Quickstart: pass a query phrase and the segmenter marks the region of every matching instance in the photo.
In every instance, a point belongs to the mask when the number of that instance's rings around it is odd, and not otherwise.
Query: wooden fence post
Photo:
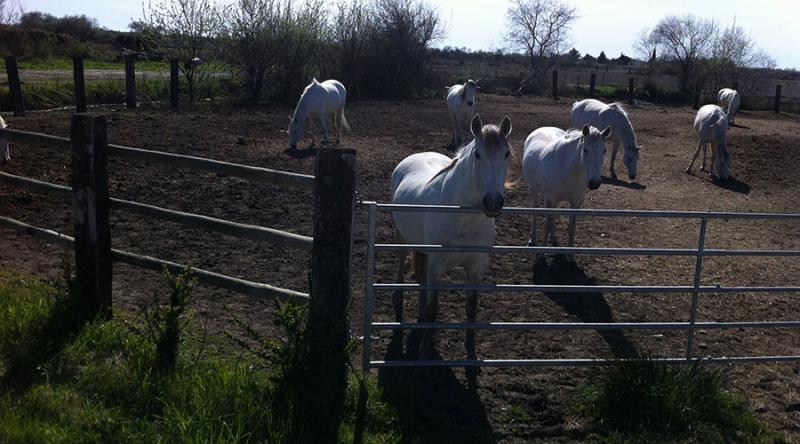
[[[74,114],[71,121],[72,175],[76,277],[84,315],[89,319],[99,315],[110,319],[112,312],[111,288],[112,280],[111,239],[109,216],[110,204],[108,186],[107,159],[108,149],[105,117],[86,114]]]
[[[694,89],[693,102],[692,106],[694,110],[698,110],[700,108],[700,104],[702,96],[703,95],[701,87],[699,83],[696,83]]]
[[[558,72],[557,70],[553,70],[552,79],[552,96],[554,100],[558,100]]]
[[[347,380],[346,370],[349,357],[346,350],[349,342],[349,330],[348,311],[351,294],[351,260],[352,226],[355,198],[355,175],[356,153],[355,149],[319,149],[316,161],[314,202],[315,207],[311,275],[311,297],[308,320],[309,352],[299,410],[302,420],[296,422],[298,442],[335,442],[343,413]]]
[[[774,104],[774,112],[776,113],[780,113],[781,98],[781,94],[782,86],[779,84],[777,85],[776,86]]]
[[[76,107],[76,113],[85,113],[87,110],[87,103],[86,96],[83,57],[77,56],[73,58],[74,78],[74,83]]]
[[[628,103],[632,105],[634,104],[634,78],[630,76],[628,84],[628,90],[629,98]]]
[[[136,108],[136,95],[135,72],[135,61],[133,56],[129,55],[125,57],[125,74],[126,96],[126,105],[128,109],[132,109]]]
[[[590,75],[589,96],[590,97],[595,97],[596,91],[596,74],[597,73],[593,72]]]
[[[14,116],[25,116],[24,104],[16,57],[12,56],[6,56],[5,60],[7,76],[10,91],[14,110]]]
[[[176,59],[170,59],[170,105],[171,109],[176,110],[178,109],[179,99],[179,61]]]

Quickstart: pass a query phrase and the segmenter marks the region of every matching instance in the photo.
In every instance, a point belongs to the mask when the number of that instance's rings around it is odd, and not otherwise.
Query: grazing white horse
[[[698,111],[694,123],[694,127],[698,135],[698,142],[696,150],[690,163],[684,172],[689,173],[701,149],[703,150],[703,159],[701,171],[706,171],[706,161],[707,145],[711,143],[712,151],[712,165],[711,176],[716,171],[720,179],[725,180],[729,177],[730,173],[731,156],[726,147],[726,134],[728,123],[727,115],[721,107],[717,105],[710,104],[702,106]]]
[[[637,176],[640,151],[641,147],[637,145],[636,136],[627,114],[620,104],[616,103],[609,104],[593,99],[587,99],[574,103],[571,112],[571,121],[573,126],[578,128],[584,125],[591,125],[597,128],[611,127],[613,132],[612,136],[613,146],[610,162],[610,172],[611,178],[616,179],[615,162],[618,149],[621,143],[624,147],[623,162],[627,169],[630,179],[634,181]]]
[[[500,213],[504,203],[504,187],[511,148],[507,140],[512,128],[511,121],[506,115],[499,126],[483,125],[480,116],[476,114],[470,124],[474,140],[459,150],[453,159],[435,152],[417,153],[406,158],[398,164],[392,175],[392,203],[399,204],[457,205],[483,208],[485,214],[466,213],[396,212],[392,214],[399,242],[415,244],[492,246],[496,237],[494,218]],[[480,284],[487,270],[489,258],[488,253],[411,253],[417,281],[421,284],[440,284],[446,273],[455,266],[464,266],[469,284]],[[434,322],[439,308],[437,291],[428,292],[420,291],[420,322]],[[466,310],[468,322],[475,322],[477,310],[477,291],[467,293]],[[425,331],[420,346],[421,357],[427,358],[433,349],[432,332]],[[475,346],[474,331],[467,331],[465,345],[469,359],[475,359]],[[403,299],[402,292],[394,292],[395,313],[398,322],[402,322]],[[397,280],[403,282],[406,255],[402,255]]]
[[[343,126],[348,132],[352,131],[344,115],[344,109],[346,102],[347,92],[344,86],[338,81],[333,79],[320,82],[315,78],[304,90],[295,109],[293,116],[289,117],[290,123],[288,130],[290,149],[296,149],[297,144],[304,134],[307,119],[310,125],[311,118],[317,117],[323,129],[324,137],[322,142],[327,143],[329,130],[327,120],[329,115],[333,114],[337,132],[336,144],[339,143]]]
[[[462,134],[465,130],[467,122],[470,122],[474,114],[476,95],[477,90],[480,89],[476,81],[469,79],[463,84],[459,84],[448,87],[447,103],[449,116],[453,122],[453,131],[452,140],[453,146],[457,147],[461,145],[462,141]]]
[[[739,108],[741,99],[739,94],[735,89],[723,88],[718,92],[718,104],[725,109],[725,111],[728,117],[728,127],[734,124],[735,115]]]
[[[10,151],[10,146],[8,140],[4,138],[0,137],[0,148],[3,152],[2,162],[0,164],[4,164],[11,160]],[[0,128],[5,128],[8,126],[1,115],[0,118]]]
[[[570,208],[581,208],[588,189],[595,190],[600,187],[604,155],[607,151],[606,141],[613,131],[609,125],[601,132],[592,126],[584,125],[581,131],[575,130],[566,131],[553,127],[545,127],[537,129],[528,136],[525,142],[522,170],[523,177],[527,183],[534,207],[539,207],[539,197],[543,195],[545,208],[553,208],[563,201],[569,202]],[[546,215],[543,245],[549,239],[555,246],[556,238],[553,228],[553,215]],[[570,247],[574,247],[576,216],[570,216],[568,234]],[[537,216],[534,215],[528,246],[536,246],[536,237]],[[570,253],[568,260],[574,263],[574,257]]]

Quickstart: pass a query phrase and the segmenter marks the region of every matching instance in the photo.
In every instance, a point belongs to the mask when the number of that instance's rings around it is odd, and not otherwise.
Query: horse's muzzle
[[[590,190],[596,190],[600,187],[601,183],[601,178],[596,178],[598,179],[591,179],[588,183],[587,185]]]
[[[495,217],[499,216],[503,207],[504,203],[504,199],[502,195],[490,196],[484,196],[483,202],[484,212],[486,216],[491,217]]]

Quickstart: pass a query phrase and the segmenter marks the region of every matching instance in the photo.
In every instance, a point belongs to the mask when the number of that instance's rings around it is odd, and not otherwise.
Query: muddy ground
[[[642,149],[639,178],[630,184],[618,158],[621,181],[607,181],[599,190],[588,193],[586,208],[798,212],[800,184],[794,171],[800,160],[800,119],[794,116],[742,111],[729,134],[733,180],[721,186],[700,173],[683,173],[695,145],[690,108],[629,109]],[[570,368],[484,368],[472,387],[461,369],[435,371],[414,401],[402,395],[408,384],[422,384],[409,369],[378,374],[389,402],[398,403],[406,436],[426,440],[424,421],[429,416],[459,440],[568,442],[593,438],[573,407],[591,370]],[[108,110],[110,142],[312,174],[315,156],[293,157],[286,152],[287,107],[267,106],[233,110],[210,105],[176,113],[156,109]],[[111,196],[311,235],[311,195],[213,174],[122,159],[111,159]],[[290,288],[308,290],[308,254],[119,212],[112,212],[113,247]],[[405,156],[428,149],[448,154],[449,130],[443,101],[352,102],[346,112],[354,132],[343,140],[358,151],[358,188],[360,200],[388,201],[392,168]],[[478,321],[576,322],[645,321],[687,321],[691,295],[623,294],[588,295],[494,294],[481,296]],[[661,257],[579,256],[576,268],[555,257],[537,268],[529,256],[493,256],[487,281],[502,283],[647,284],[691,285],[695,265],[692,258]],[[518,332],[490,331],[478,333],[477,355],[483,358],[538,358],[609,357],[635,349],[665,356],[681,356],[685,353],[686,333],[664,331],[614,332]],[[744,393],[759,416],[796,440],[800,435],[800,366],[796,364],[751,364],[732,367],[732,386]],[[695,220],[588,218],[578,221],[577,244],[581,246],[695,248],[699,226]],[[510,179],[518,179],[523,141],[529,132],[540,126],[567,127],[571,101],[481,95],[477,107],[485,122],[497,122],[508,114],[515,125],[510,141],[517,155],[510,169]],[[800,285],[800,262],[795,258],[708,258],[704,265],[703,285]],[[797,320],[796,294],[711,294],[700,297],[698,321]],[[698,350],[708,356],[799,355],[800,332],[782,329],[699,331]],[[708,227],[707,248],[800,249],[800,224],[789,222],[711,221]],[[233,314],[271,333],[273,304],[210,287],[199,287],[194,305],[199,319],[213,331],[236,330]],[[69,204],[54,198],[0,185],[0,214],[68,233],[71,229]],[[69,254],[63,248],[0,229],[0,266],[27,273],[57,274],[58,263]],[[69,157],[67,152],[39,146],[13,146],[13,162],[0,169],[7,172],[68,185]],[[135,312],[135,302],[166,290],[158,274],[116,264],[114,282],[115,305],[123,312]],[[356,214],[353,263],[353,335],[360,336],[365,261],[366,213],[360,206]],[[67,136],[70,116],[61,111],[7,119],[13,128]],[[497,219],[499,245],[523,245],[528,239],[530,219],[505,215]],[[447,360],[464,357],[463,333],[443,332],[439,338],[438,353]],[[464,320],[464,295],[442,295],[439,318],[452,322]],[[402,346],[387,331],[376,342],[375,359],[394,356]],[[377,281],[392,282],[396,265],[392,255],[379,255],[376,266]],[[531,206],[523,186],[507,191],[507,206]],[[389,294],[378,296],[376,320],[393,320]],[[392,228],[388,216],[379,218],[378,240],[392,241]],[[415,316],[415,297],[406,298],[407,320]],[[562,241],[567,224],[559,224]]]

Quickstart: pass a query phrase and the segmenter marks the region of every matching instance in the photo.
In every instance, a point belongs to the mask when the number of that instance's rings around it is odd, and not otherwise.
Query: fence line
[[[698,329],[799,328],[800,321],[697,322],[697,307],[700,294],[759,293],[800,293],[800,286],[739,286],[701,285],[702,261],[707,256],[800,257],[800,251],[790,250],[705,249],[705,232],[709,220],[800,220],[800,214],[682,211],[571,209],[549,208],[504,208],[503,214],[526,215],[537,214],[578,215],[582,217],[631,217],[700,219],[700,227],[697,248],[615,248],[431,245],[379,244],[375,242],[376,213],[408,212],[482,213],[482,209],[455,206],[382,204],[365,201],[369,211],[364,324],[364,342],[362,365],[364,369],[395,366],[485,366],[600,365],[615,362],[617,359],[527,359],[416,361],[379,361],[371,359],[373,330],[430,330],[434,329],[463,330],[670,330],[688,331],[686,356],[681,358],[666,358],[661,361],[672,363],[684,363],[696,360],[693,354],[694,331]],[[514,284],[432,284],[374,283],[374,269],[375,253],[383,251],[413,251],[426,253],[473,252],[500,254],[530,254],[553,253],[667,256],[681,256],[696,257],[693,285],[536,285]],[[527,322],[439,323],[373,322],[375,292],[406,291],[440,290],[525,293],[524,292],[590,294],[617,293],[678,293],[691,294],[692,301],[688,322],[637,322],[579,323]],[[773,362],[800,361],[799,356],[746,356],[703,359],[704,362]]]
[[[313,238],[276,229],[247,224],[243,224],[197,214],[172,210],[141,203],[115,198],[110,198],[111,208],[129,211],[136,214],[155,217],[164,220],[218,232],[242,238],[263,241],[305,251],[311,251],[313,243]],[[0,181],[38,191],[67,196],[72,195],[72,189],[68,187],[0,172]]]
[[[228,175],[250,180],[282,186],[288,186],[312,192],[314,184],[314,176],[215,160],[193,156],[108,144],[109,155],[118,157],[198,169],[213,173]],[[0,135],[12,142],[20,142],[52,145],[65,149],[69,149],[71,145],[70,138],[5,128],[0,130]]]
[[[301,302],[308,302],[309,294],[232,277],[198,268],[191,267],[192,275],[200,282],[257,297],[274,298],[281,300],[293,300]],[[74,246],[74,238],[54,231],[34,226],[8,217],[0,216],[0,226],[24,233],[36,238],[66,246]],[[111,250],[112,257],[115,261],[155,271],[160,271],[166,266],[171,272],[178,272],[184,270],[187,265],[159,259],[144,255],[140,255],[116,249]]]

